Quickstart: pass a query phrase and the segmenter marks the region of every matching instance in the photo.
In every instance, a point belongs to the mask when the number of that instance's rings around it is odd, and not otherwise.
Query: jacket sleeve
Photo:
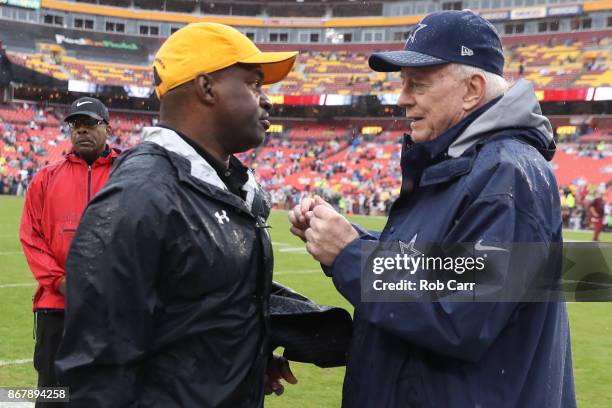
[[[27,191],[20,227],[20,241],[28,264],[35,278],[41,286],[57,291],[58,287],[64,278],[64,270],[60,265],[54,256],[48,243],[50,237],[45,236],[44,230],[42,224],[42,216],[44,204],[45,190],[45,181],[46,171],[40,171],[34,177]]]
[[[377,240],[380,238],[381,232],[379,231],[368,230],[358,224],[352,224],[353,228],[358,232],[360,239],[371,240]]]
[[[117,178],[135,177],[128,185],[120,185],[121,181],[111,180],[92,201],[86,211],[72,243],[66,266],[67,276],[65,331],[56,362],[56,367],[60,383],[69,387],[72,407],[125,407],[138,400],[141,389],[141,379],[146,375],[140,362],[149,350],[154,337],[153,324],[156,305],[155,279],[162,250],[166,222],[162,208],[167,205],[152,187],[138,176],[130,176],[117,171]]]
[[[350,244],[340,254],[331,268],[334,284],[341,294],[355,307],[356,315],[361,319],[411,343],[432,351],[468,361],[477,362],[484,354],[507,324],[518,307],[518,303],[506,302],[486,303],[441,301],[435,302],[361,302],[361,264],[362,256],[367,256],[363,240],[359,239]],[[487,242],[529,242],[540,241],[544,239],[537,222],[528,213],[517,211],[513,196],[504,194],[479,197],[466,211],[451,231],[456,231],[454,242],[476,242],[481,239]],[[508,269],[500,271],[501,276],[490,289],[492,294],[503,292]],[[541,251],[545,246],[537,246]]]

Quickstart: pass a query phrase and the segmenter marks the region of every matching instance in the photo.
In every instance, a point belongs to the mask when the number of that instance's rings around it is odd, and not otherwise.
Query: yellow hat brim
[[[291,70],[295,62],[298,52],[261,52],[236,62],[247,64],[259,64],[263,73],[264,77],[263,83],[267,85],[276,83],[284,79]]]

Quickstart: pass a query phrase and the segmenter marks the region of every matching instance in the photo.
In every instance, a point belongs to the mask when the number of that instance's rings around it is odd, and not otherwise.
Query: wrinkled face
[[[397,104],[406,109],[406,115],[410,121],[411,134],[412,140],[416,143],[420,143],[435,139],[447,130],[459,122],[466,114],[463,108],[463,99],[467,91],[466,81],[457,79],[450,64],[431,67],[403,68],[401,72],[402,84],[402,90]]]
[[[272,103],[262,89],[263,81],[263,74],[258,65],[250,65],[238,64],[224,70],[216,79],[215,89],[219,94],[220,103],[216,112],[217,118],[222,124],[222,140],[218,141],[224,146],[227,152],[234,153],[243,152],[259,145],[263,142],[266,130],[270,127],[269,111],[272,107]]]
[[[71,131],[71,140],[74,150],[84,159],[88,161],[93,161],[103,152],[105,147],[107,138],[110,131],[110,126],[103,121],[100,121],[85,115],[79,115],[72,118],[68,121]]]

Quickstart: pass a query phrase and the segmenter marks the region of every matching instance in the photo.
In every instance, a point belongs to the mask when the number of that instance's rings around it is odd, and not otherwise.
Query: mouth
[[[93,146],[94,144],[94,142],[90,140],[86,139],[82,139],[78,140],[74,143],[75,145],[88,146]]]
[[[409,124],[409,126],[413,129],[417,122],[418,122],[424,118],[422,117],[407,117]]]

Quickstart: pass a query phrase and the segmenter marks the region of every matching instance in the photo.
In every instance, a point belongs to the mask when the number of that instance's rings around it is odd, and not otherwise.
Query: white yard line
[[[286,275],[295,275],[306,274],[317,273],[317,272],[322,274],[323,273],[321,269],[306,269],[304,270],[286,270],[275,272],[274,271],[273,276]]]
[[[0,408],[34,408],[35,404],[32,402],[28,402],[25,400],[16,400],[18,401],[4,402],[0,402]]]
[[[283,248],[279,249],[279,252],[286,253],[306,254],[307,254],[306,248],[304,247],[285,247],[287,248]]]
[[[30,358],[11,360],[0,360],[0,367],[4,366],[13,365],[24,364],[29,363],[33,363],[33,360],[31,356]]]
[[[8,288],[23,287],[32,287],[37,285],[37,284],[33,282],[31,283],[20,283],[4,284],[0,284],[0,289]]]

